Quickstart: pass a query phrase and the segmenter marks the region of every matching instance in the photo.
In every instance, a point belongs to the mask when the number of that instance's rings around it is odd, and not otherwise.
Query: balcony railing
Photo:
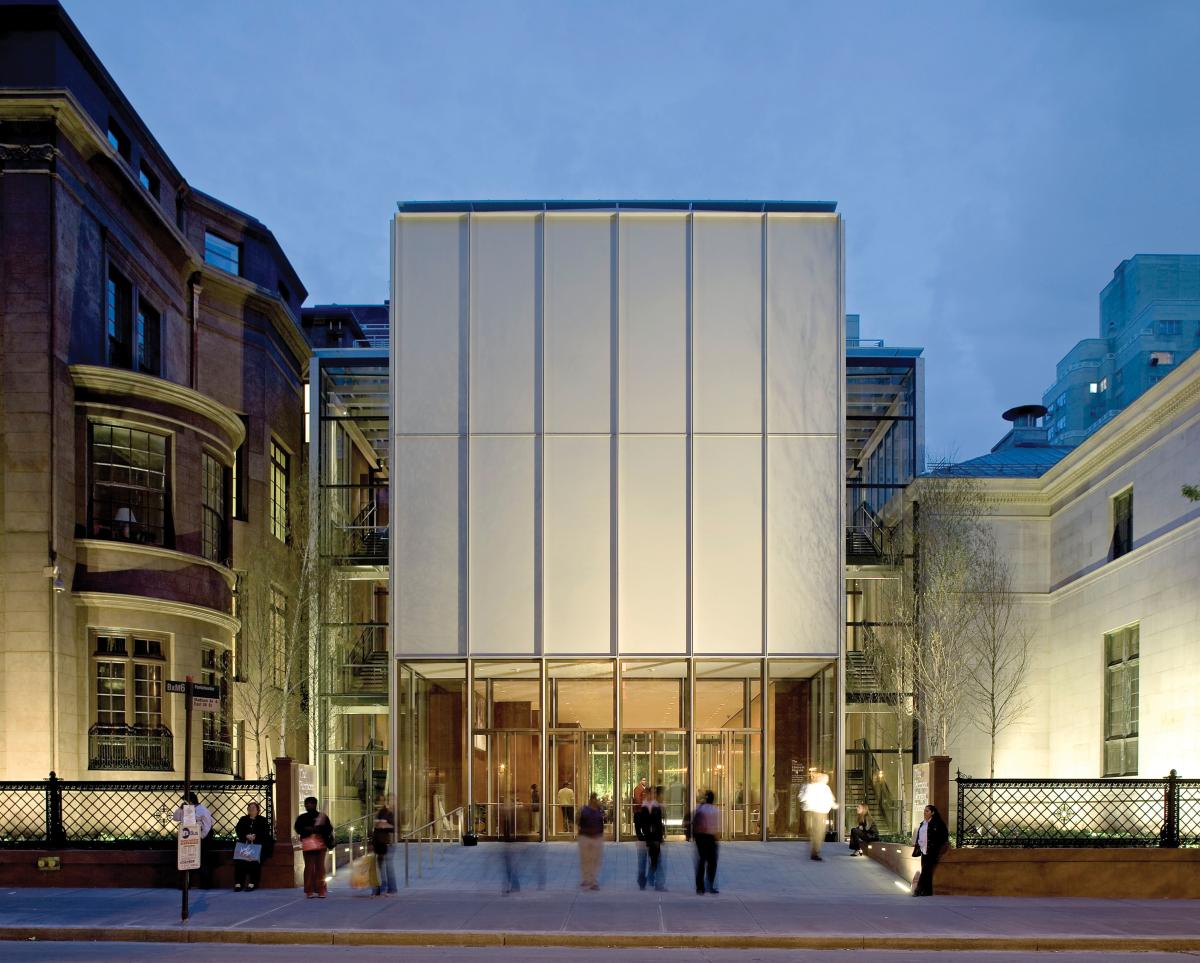
[[[228,774],[233,775],[233,748],[230,743],[217,740],[203,739],[203,771],[207,773]]]
[[[123,725],[104,725],[96,724],[91,727],[88,734],[89,754],[89,769],[98,770],[170,771],[174,769],[172,732],[165,726],[151,727],[139,727]]]

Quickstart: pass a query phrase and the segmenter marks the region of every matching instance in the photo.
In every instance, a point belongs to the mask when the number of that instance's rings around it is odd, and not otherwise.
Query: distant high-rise
[[[1122,262],[1100,295],[1099,337],[1083,339],[1057,364],[1056,381],[1042,396],[1048,412],[1043,422],[1053,445],[1072,447],[1168,374],[1200,346],[1200,255],[1138,255]]]

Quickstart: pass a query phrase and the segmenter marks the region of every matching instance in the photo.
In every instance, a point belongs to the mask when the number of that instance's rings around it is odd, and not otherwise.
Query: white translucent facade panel
[[[762,372],[762,217],[752,214],[695,214],[693,223],[692,306],[693,428],[697,432],[761,432]]]
[[[620,439],[618,455],[618,647],[622,653],[682,653],[686,651],[686,450],[684,437],[656,436],[625,436]]]
[[[609,432],[611,423],[611,348],[613,324],[615,265],[613,261],[614,235],[612,215],[548,214],[545,222],[544,399],[544,424],[546,433]]]
[[[840,516],[842,494],[841,451],[836,437],[784,437],[768,437],[767,479],[767,637],[769,654],[837,654],[846,616],[841,602],[844,590],[841,552],[843,532]]]
[[[762,651],[762,519],[761,437],[696,436],[693,451],[693,528],[692,557],[693,651],[697,653],[757,653]]]
[[[468,580],[470,649],[473,654],[504,653],[533,654],[535,650],[534,489],[534,439],[530,437],[471,437],[470,442],[469,542],[470,556]]]
[[[533,432],[535,424],[536,341],[541,285],[540,221],[534,216],[474,215],[471,222],[471,293],[470,412],[470,430],[474,433],[504,433]]]
[[[463,429],[466,407],[463,355],[465,351],[468,302],[468,234],[466,217],[455,215],[398,218],[395,234],[393,274],[394,337],[399,347],[395,352],[395,430],[404,433],[455,433]]]
[[[661,214],[636,215],[621,214],[619,224],[620,302],[619,341],[619,426],[621,432],[684,432],[686,428],[687,217]]]
[[[767,431],[785,433],[833,433],[841,431],[840,399],[843,388],[844,323],[841,290],[841,221],[833,216],[771,214],[767,229]]]
[[[393,571],[404,574],[394,580],[394,607],[392,625],[396,653],[411,655],[449,655],[466,654],[460,587],[465,571],[465,534],[460,526],[461,506],[465,504],[465,441],[454,437],[399,437],[394,439],[391,502]]]
[[[606,436],[548,436],[545,441],[543,488],[543,649],[548,654],[607,653],[611,652],[610,489],[610,439]]]

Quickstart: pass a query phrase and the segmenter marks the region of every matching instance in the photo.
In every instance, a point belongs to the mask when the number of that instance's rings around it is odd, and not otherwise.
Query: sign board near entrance
[[[189,825],[185,823],[180,826],[177,845],[177,869],[183,871],[200,869],[201,862],[200,855],[201,839],[199,826],[193,824]]]
[[[186,694],[186,681],[167,680],[164,684],[164,688],[167,693],[182,694]]]
[[[220,690],[217,686],[194,683],[192,687],[192,703],[195,710],[206,712],[221,712]]]
[[[912,785],[913,789],[912,802],[912,828],[916,829],[924,819],[924,808],[931,803],[930,786],[930,763],[913,764],[912,771]]]

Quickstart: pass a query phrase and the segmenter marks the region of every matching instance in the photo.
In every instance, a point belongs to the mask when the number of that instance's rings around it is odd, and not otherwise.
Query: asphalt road
[[[941,953],[870,951],[707,950],[536,948],[383,947],[259,946],[205,944],[191,945],[124,943],[23,943],[0,943],[0,957],[8,963],[99,961],[117,960],[138,963],[144,961],[230,961],[250,959],[266,963],[303,960],[370,961],[403,961],[409,963],[520,963],[528,961],[568,961],[572,963],[793,963],[859,963],[1016,963],[1030,960],[1057,963],[1172,963],[1200,959],[1200,954],[1128,953],[1079,953],[945,952]]]

